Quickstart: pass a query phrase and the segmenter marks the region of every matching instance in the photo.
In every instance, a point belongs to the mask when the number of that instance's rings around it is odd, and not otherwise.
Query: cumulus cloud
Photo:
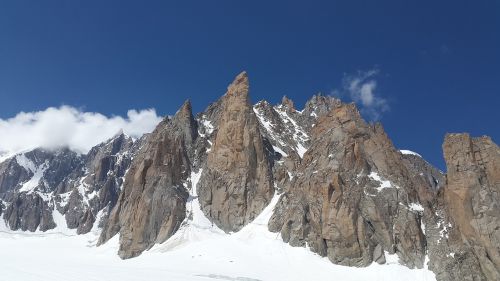
[[[86,153],[94,146],[112,137],[121,130],[132,137],[139,137],[148,132],[152,131],[162,118],[157,115],[154,109],[138,110],[129,110],[126,118],[119,116],[108,117],[102,114],[93,112],[85,112],[69,106],[62,106],[58,108],[52,107],[36,112],[22,112],[9,119],[0,119],[0,153],[6,153],[10,154],[39,147],[54,149],[62,147],[67,147],[81,153]]]
[[[376,68],[365,72],[359,72],[354,75],[345,75],[343,82],[343,90],[350,98],[354,102],[358,104],[362,113],[363,113],[373,120],[379,120],[382,114],[390,109],[387,100],[379,96],[377,92],[377,82],[375,79],[379,72]]]

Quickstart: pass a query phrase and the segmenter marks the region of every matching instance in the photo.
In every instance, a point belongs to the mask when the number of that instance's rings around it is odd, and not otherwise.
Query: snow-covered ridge
[[[419,154],[415,152],[408,150],[398,150],[404,155],[412,155],[417,156],[421,158],[423,157]]]
[[[49,165],[47,161],[33,170],[32,169],[33,175],[27,182],[23,183],[22,187],[19,190],[19,192],[30,192],[34,190],[39,184],[40,180],[43,178],[44,172],[48,169]]]
[[[36,165],[29,159],[23,154],[18,154],[16,157],[16,162],[22,167],[26,170],[29,171],[34,172],[36,168]]]
[[[302,158],[307,149],[304,144],[310,139],[308,135],[302,127],[298,125],[296,121],[288,115],[285,108],[281,105],[279,105],[273,108],[278,112],[278,113],[281,117],[284,123],[286,124],[290,123],[293,127],[293,138],[296,143],[296,145],[295,149],[301,158]],[[296,113],[302,114],[302,112],[298,112]]]
[[[309,141],[309,137],[305,130],[298,124],[296,120],[289,115],[284,107],[281,105],[270,107],[277,115],[285,126],[285,132],[278,132],[276,128],[276,124],[273,124],[272,120],[268,120],[268,117],[259,108],[260,103],[254,105],[253,110],[261,126],[265,129],[267,133],[280,147],[276,146],[273,146],[274,150],[286,157],[289,156],[283,150],[288,147],[297,152],[298,156],[302,158],[307,149],[307,142]],[[289,143],[283,138],[288,134],[293,143]],[[300,110],[295,113],[301,114]]]
[[[45,171],[48,169],[49,165],[48,161],[46,161],[40,165],[37,166],[33,161],[26,157],[25,153],[22,153],[15,156],[16,162],[29,173],[32,174],[31,178],[22,184],[22,186],[19,190],[19,192],[26,192],[30,193],[38,186],[40,181],[43,177]]]
[[[0,163],[1,163],[11,157],[13,156],[8,153],[4,152],[0,152]]]
[[[258,118],[260,124],[264,127],[271,137],[281,145],[286,147],[286,143],[281,139],[280,135],[274,132],[275,128],[274,130],[275,125],[270,122],[270,121],[266,119],[266,116],[255,106],[254,105],[253,110],[254,112]]]

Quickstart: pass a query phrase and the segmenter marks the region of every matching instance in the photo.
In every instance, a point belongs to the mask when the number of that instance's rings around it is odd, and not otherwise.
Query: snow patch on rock
[[[37,167],[35,166],[33,162],[29,161],[30,162],[22,162],[23,164],[21,165],[25,165],[27,166],[22,166],[26,169],[30,169],[30,170],[33,174],[33,175],[27,182],[23,183],[22,187],[19,190],[19,192],[32,192],[38,185],[40,181],[43,177],[45,170],[47,170],[49,166],[49,162],[46,162],[41,165]]]
[[[279,147],[273,146],[274,151],[280,153],[282,156],[287,157],[288,155],[281,149]]]
[[[36,169],[36,165],[28,158],[23,154],[17,154],[15,160],[16,158],[16,162],[27,171],[34,173]]]
[[[409,209],[412,211],[423,212],[424,210],[423,206],[421,204],[417,203],[410,203],[409,205]]]
[[[370,178],[380,183],[379,187],[376,188],[378,192],[382,191],[383,189],[390,188],[400,188],[396,185],[393,185],[390,181],[382,179],[379,174],[375,172],[371,172],[368,176]]]
[[[274,108],[277,113],[278,113],[285,124],[291,124],[293,129],[293,138],[296,143],[296,145],[295,149],[301,158],[302,158],[307,149],[304,144],[308,141],[309,141],[309,136],[301,126],[299,126],[295,120],[289,116],[283,106],[280,105]]]
[[[408,150],[398,150],[404,155],[412,155],[417,156],[421,158],[423,157],[419,154],[415,152]]]

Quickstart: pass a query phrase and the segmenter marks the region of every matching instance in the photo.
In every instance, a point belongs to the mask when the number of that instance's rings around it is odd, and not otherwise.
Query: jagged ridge
[[[257,217],[273,198],[280,197],[269,223],[269,230],[280,233],[283,240],[293,246],[304,246],[338,264],[353,266],[367,266],[373,262],[385,263],[388,258],[397,255],[399,262],[411,268],[429,267],[435,272],[438,280],[498,280],[500,267],[499,248],[500,228],[498,204],[500,149],[488,138],[471,138],[465,134],[453,134],[446,137],[444,149],[448,170],[446,176],[417,155],[400,153],[393,145],[380,124],[368,124],[361,117],[354,104],[346,104],[330,96],[314,95],[300,112],[289,98],[284,97],[281,104],[274,106],[263,100],[251,106],[247,73],[242,72],[229,86],[225,95],[194,118],[189,100],[173,117],[166,117],[151,134],[135,141],[122,134],[94,148],[85,156],[67,150],[51,151],[40,149],[18,155],[0,163],[0,213],[10,228],[34,231],[55,228],[54,211],[64,215],[68,227],[85,234],[96,225],[103,227],[99,243],[104,243],[115,235],[120,235],[119,255],[123,258],[133,257],[156,244],[168,240],[182,226],[190,223],[191,211],[186,206],[194,201],[212,224],[226,232],[238,231]]]

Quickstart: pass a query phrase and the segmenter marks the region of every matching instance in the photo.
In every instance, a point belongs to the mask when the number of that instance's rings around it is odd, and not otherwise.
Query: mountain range
[[[338,265],[364,268],[374,263],[385,264],[395,257],[398,263],[411,269],[428,268],[439,281],[466,280],[500,280],[500,148],[488,137],[472,137],[466,133],[450,133],[445,136],[443,150],[447,168],[446,174],[435,168],[415,152],[396,149],[380,123],[365,122],[355,105],[330,96],[314,95],[300,111],[287,96],[277,106],[264,101],[253,104],[250,99],[248,75],[244,72],[236,77],[222,97],[194,116],[189,100],[172,116],[165,117],[152,132],[136,139],[121,132],[82,155],[67,148],[51,149],[39,148],[3,158],[0,164],[0,215],[6,226],[12,231],[43,232],[59,227],[73,229],[81,235],[97,230],[99,234],[98,245],[104,246],[113,237],[119,236],[118,255],[123,259],[135,258],[156,245],[179,239],[194,227],[222,233],[236,234],[256,220],[281,238],[282,242],[294,247],[302,247]],[[269,211],[269,218],[261,223],[259,219],[265,209]]]

